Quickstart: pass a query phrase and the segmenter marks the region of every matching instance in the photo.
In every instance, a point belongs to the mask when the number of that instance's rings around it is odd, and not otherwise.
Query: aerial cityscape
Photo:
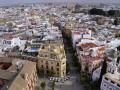
[[[120,90],[120,29],[120,0],[40,0],[0,0],[0,90]]]

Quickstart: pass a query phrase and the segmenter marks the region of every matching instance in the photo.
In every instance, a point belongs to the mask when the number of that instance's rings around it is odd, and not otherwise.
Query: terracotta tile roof
[[[97,50],[101,51],[104,51],[105,49],[106,48],[102,47]]]
[[[0,54],[0,57],[6,57],[6,55],[4,54]]]
[[[103,54],[98,54],[97,58],[98,57],[103,57],[105,55]]]
[[[91,47],[97,47],[97,45],[93,43],[85,43]]]
[[[90,52],[90,50],[85,50],[82,52]]]
[[[12,35],[8,34],[3,34],[2,36],[3,38],[7,38],[14,37]]]
[[[85,48],[89,47],[90,48],[97,47],[97,45],[93,43],[84,43],[86,44],[81,44],[82,49],[83,48]]]
[[[87,48],[89,46],[85,44],[81,44],[82,49],[83,48]]]
[[[82,59],[87,60],[93,61],[100,60],[102,59],[99,57],[90,57],[83,55],[81,55]]]
[[[81,34],[78,32],[73,32],[73,34]]]
[[[5,39],[7,40],[12,40],[14,38],[10,37],[8,38]]]

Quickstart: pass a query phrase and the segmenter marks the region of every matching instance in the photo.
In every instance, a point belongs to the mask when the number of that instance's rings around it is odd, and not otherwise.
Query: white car
[[[56,80],[55,79],[55,77],[53,77],[52,81]]]
[[[58,79],[58,82],[62,81],[60,80],[62,79]]]
[[[50,77],[50,81],[54,80],[53,79],[53,77]]]

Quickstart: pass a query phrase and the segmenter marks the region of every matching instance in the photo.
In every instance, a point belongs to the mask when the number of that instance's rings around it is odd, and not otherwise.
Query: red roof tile
[[[84,50],[84,52],[90,52],[90,50]]]
[[[84,43],[86,44],[81,44],[82,49],[83,48],[85,48],[89,47],[90,48],[97,47],[97,45],[93,43]]]
[[[101,51],[104,51],[105,49],[106,48],[102,47],[97,50]]]
[[[78,32],[73,32],[73,34],[81,34]]]
[[[85,60],[89,60],[92,61],[101,60],[101,58],[99,57],[90,57],[83,55],[80,56]]]
[[[5,38],[14,37],[12,35],[8,34],[3,34],[2,37]]]
[[[14,38],[6,38],[6,40],[12,40]]]
[[[4,54],[0,54],[0,57],[6,57],[6,55]]]

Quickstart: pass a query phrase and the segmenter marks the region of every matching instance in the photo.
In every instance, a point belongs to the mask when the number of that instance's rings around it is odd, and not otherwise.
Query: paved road
[[[78,72],[77,74],[77,67],[74,67],[72,58],[73,56],[74,55],[70,52],[69,52],[71,48],[68,46],[66,42],[64,43],[66,43],[65,46],[67,61],[69,63],[71,71],[70,69],[70,73],[69,76],[72,76],[70,77],[72,78],[64,83],[63,83],[59,82],[61,83],[56,83],[55,88],[55,90],[84,90],[81,84],[80,83],[80,76]],[[51,86],[52,88],[51,84],[52,82],[48,79],[50,78],[44,78],[46,79],[42,78],[39,78],[38,83],[35,90],[41,90],[39,87],[41,82],[45,81],[47,85],[46,89],[44,90],[52,90]]]

